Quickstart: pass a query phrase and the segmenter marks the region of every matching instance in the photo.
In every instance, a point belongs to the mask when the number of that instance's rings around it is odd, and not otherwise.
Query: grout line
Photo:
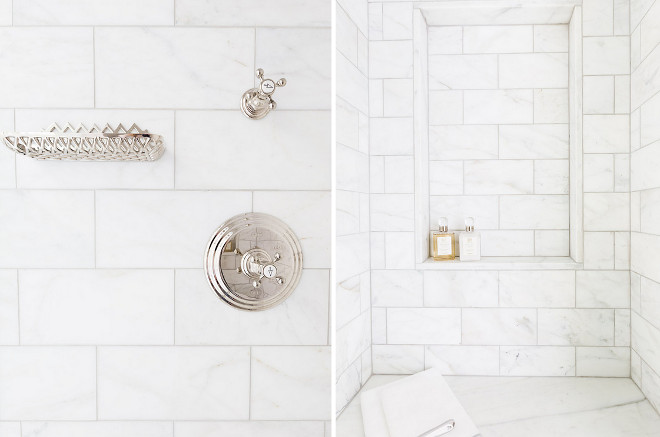
[[[16,269],[16,274],[17,296],[17,314],[18,342],[19,347],[21,344],[21,333],[20,314],[21,316],[20,307],[20,295],[19,269]]]
[[[252,388],[252,369],[253,351],[253,347],[251,344],[249,347],[249,379],[248,396],[249,394],[248,401],[248,418],[251,422],[252,418],[252,395],[253,397]]]
[[[96,52],[95,31],[95,27],[92,27],[92,38],[93,72],[93,108],[96,109],[96,104],[97,106],[96,99],[97,101],[96,94],[97,94],[96,89]]]
[[[95,403],[96,419],[98,422],[99,418],[99,395],[98,382],[99,368],[98,364],[99,360],[99,353],[98,346],[95,346]]]
[[[94,234],[94,268],[98,267],[97,266],[97,255],[98,251],[97,240],[97,233],[98,235],[97,228],[97,207],[96,194],[96,190],[93,190],[93,212]]]
[[[177,343],[176,338],[176,283],[176,269],[172,269],[173,279],[173,339],[172,343],[175,347]]]

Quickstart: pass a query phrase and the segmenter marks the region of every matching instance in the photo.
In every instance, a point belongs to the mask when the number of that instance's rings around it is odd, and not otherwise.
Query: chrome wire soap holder
[[[61,128],[55,122],[44,132],[3,132],[2,137],[5,145],[15,152],[30,157],[43,160],[118,161],[154,161],[161,157],[164,151],[163,139],[161,135],[152,134],[134,124],[128,130],[121,124],[114,128],[107,124],[102,128],[96,125],[88,128],[81,124],[76,128],[69,124]]]

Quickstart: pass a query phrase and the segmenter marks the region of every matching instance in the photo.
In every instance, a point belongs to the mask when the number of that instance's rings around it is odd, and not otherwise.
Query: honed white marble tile
[[[610,232],[585,232],[584,237],[584,269],[614,269],[614,233]]]
[[[370,153],[373,155],[412,155],[413,149],[413,118],[371,118],[369,131],[370,139]]]
[[[660,139],[660,128],[658,125],[657,121],[660,116],[660,95],[656,95],[647,101],[646,101],[639,112],[639,123],[640,146],[646,146]]]
[[[569,119],[568,108],[568,91],[565,89],[536,89],[534,92],[534,121],[537,123],[568,123]]]
[[[342,8],[337,8],[336,13],[336,43],[337,51],[346,57],[351,62],[357,66],[357,53],[358,49],[357,36],[358,28]]]
[[[372,333],[372,344],[387,344],[387,327],[386,308],[375,308],[374,306],[371,310],[372,327],[371,325]]]
[[[19,342],[19,308],[18,279],[16,270],[0,270],[0,345],[17,345]]]
[[[14,25],[40,25],[51,26],[67,25],[71,26],[88,25],[174,25],[174,4],[167,0],[148,0],[137,3],[127,0],[115,1],[110,8],[103,0],[76,0],[34,1],[18,0],[13,3]]]
[[[363,385],[370,379],[373,374],[372,358],[370,349],[362,353],[361,360],[361,384]]]
[[[465,124],[512,124],[531,123],[533,118],[533,90],[484,90],[482,91],[465,91],[464,96],[464,116]]]
[[[414,228],[414,196],[411,194],[372,194],[370,197],[371,219],[371,229],[374,231],[412,231]]]
[[[612,37],[585,37],[583,40],[583,75],[589,75],[624,74],[630,74],[630,57],[629,36],[614,36]]]
[[[587,231],[613,231],[617,230],[624,231],[629,230],[630,224],[630,193],[586,193],[584,196],[584,229]]]
[[[654,49],[631,75],[631,108],[637,108],[645,101],[656,94],[660,89],[660,75],[658,75],[657,66],[660,61],[660,51]]]
[[[660,20],[660,7],[654,4],[648,11],[641,23],[641,55],[642,59],[647,56],[650,52],[654,50],[658,43],[660,43],[660,32],[657,25]]]
[[[412,41],[407,40],[401,41],[370,41],[369,46],[369,78],[411,78],[413,74],[413,52]]]
[[[497,78],[498,73],[497,60],[498,56],[493,54],[488,54],[484,55],[429,55],[429,86],[430,90],[439,89],[494,89],[498,87]]]
[[[641,387],[641,377],[642,371],[641,367],[642,365],[640,356],[636,353],[634,349],[631,348],[631,378],[638,387]]]
[[[523,231],[519,230],[489,230],[482,232],[481,252],[482,256],[534,256],[534,230],[528,230]]]
[[[612,192],[614,189],[614,156],[610,154],[585,154],[583,158],[584,180],[584,192]]]
[[[227,421],[225,422],[174,422],[174,429],[175,437],[203,437],[226,436],[258,436],[281,437],[324,437],[324,424],[320,421],[263,421],[235,422]]]
[[[346,146],[356,150],[359,149],[359,111],[342,98],[338,97],[336,103],[336,141]]]
[[[429,164],[429,171],[430,195],[459,195],[463,194],[463,162],[459,161],[431,161]]]
[[[431,223],[434,229],[440,217],[447,217],[449,221],[449,229],[454,230],[464,230],[465,226],[464,221],[466,217],[475,217],[476,229],[498,229],[499,224],[498,213],[498,199],[494,196],[432,196],[430,201],[431,213]]]
[[[628,377],[630,374],[630,349],[627,347],[576,347],[577,370],[577,376],[614,377]]]
[[[337,189],[364,193],[369,191],[370,174],[366,170],[369,166],[369,156],[354,149],[338,143],[336,147],[337,168],[342,170],[336,173],[336,185]]]
[[[569,230],[535,230],[535,247],[535,256],[568,256],[569,252]]]
[[[425,346],[425,368],[436,368],[440,369],[443,375],[499,375],[499,346]]]
[[[412,3],[403,2],[401,3],[383,3],[382,9],[383,19],[383,40],[399,40],[412,39],[413,28],[412,11]]]
[[[583,0],[583,35],[588,36],[612,35],[613,32],[614,12],[613,0]]]
[[[22,426],[20,422],[2,422],[0,425],[0,434],[7,437],[22,437],[21,432],[21,426]],[[8,16],[11,17],[11,14]]]
[[[615,270],[630,270],[630,261],[631,241],[629,232],[615,232]]]
[[[28,107],[33,108],[62,107],[90,108],[94,106],[94,58],[93,33],[91,28],[37,27],[27,27],[17,28],[5,27],[0,30],[0,50],[3,54],[3,61],[0,67],[0,93],[3,97],[2,107]]]
[[[262,26],[317,27],[330,25],[330,9],[328,4],[322,0],[301,1],[297,0],[281,0],[264,3],[258,0],[244,0],[238,3],[231,0],[177,0],[176,7],[176,25],[223,26]],[[294,9],[296,13],[291,13]]]
[[[461,309],[429,308],[389,308],[387,312],[387,337],[388,343],[395,344],[459,344],[461,340]]]
[[[357,358],[346,371],[337,376],[335,387],[336,399],[336,411],[341,411],[353,398],[357,394],[361,387],[361,360]]]
[[[643,391],[646,395],[648,399],[656,410],[656,412],[660,404],[660,375],[653,369],[645,363],[642,363],[642,371]]]
[[[463,53],[494,53],[498,54],[507,53],[521,53],[533,51],[533,28],[530,24],[526,26],[468,26],[463,28]]]
[[[21,270],[19,276],[21,290],[20,301],[21,344],[58,345],[139,344],[162,345],[173,344],[174,312],[174,272],[167,270]]]
[[[473,125],[467,126],[455,125],[453,126],[429,126],[429,156],[431,160],[452,160],[475,159],[498,159],[498,127],[490,125]]]
[[[657,261],[655,256],[660,248],[660,236],[645,234],[634,232],[631,239],[631,246],[632,250],[631,265],[632,270],[657,282],[660,282],[660,272],[657,267]]]
[[[534,162],[534,192],[537,194],[569,194],[569,160],[539,160]]]
[[[335,291],[336,311],[336,324],[339,329],[355,318],[361,313],[361,287],[360,275],[356,275],[337,283]],[[195,322],[194,320],[189,324],[194,327],[190,331],[193,336],[197,335],[194,326]],[[192,314],[194,311],[194,304],[189,306],[193,309]],[[207,296],[204,296],[205,301]]]
[[[341,282],[353,276],[358,275],[369,269],[369,260],[363,254],[368,253],[370,248],[369,235],[366,233],[361,233],[338,237],[336,241],[337,249],[336,264],[337,282]]]
[[[660,330],[634,311],[631,314],[631,345],[634,351],[639,354],[642,360],[653,368],[660,368],[660,355],[658,352],[657,345],[660,340]]]
[[[641,192],[631,192],[631,231],[636,232],[640,232],[641,228]]]
[[[577,284],[576,306],[580,308],[628,308],[630,305],[630,279],[628,271],[577,271]]]
[[[370,40],[383,40],[383,10],[382,3],[368,3],[368,35]],[[356,7],[364,8],[364,4],[359,5],[355,4]],[[342,3],[353,4],[353,2],[347,2],[345,1]]]
[[[660,283],[651,280],[645,277],[641,277],[640,286],[640,303],[641,315],[656,326],[660,328]]]
[[[0,222],[4,224],[0,230],[0,266],[4,268],[53,268],[94,267],[94,193],[90,191],[63,191],[51,190],[43,191],[32,190],[28,191],[0,191]]]
[[[500,199],[500,229],[568,229],[569,225],[569,200],[567,196],[551,195],[530,195],[526,196],[502,196]]]
[[[630,16],[631,25],[631,29],[635,29],[640,23],[644,16],[652,5],[655,3],[651,0],[630,0],[630,10],[631,18]]]
[[[0,392],[4,393],[0,399],[0,420],[92,420],[96,419],[95,352],[94,347],[0,347]]]
[[[104,347],[98,349],[98,419],[106,420],[248,420],[250,376],[250,353],[247,347]]]
[[[498,161],[492,160],[480,160],[478,161],[466,161],[464,165],[464,182],[466,194],[531,194],[533,191],[533,161],[502,160]]]
[[[641,276],[637,273],[631,270],[630,274],[631,290],[631,310],[641,314]]]
[[[585,76],[583,79],[583,109],[585,114],[610,114],[614,113],[615,91],[614,76]]]
[[[567,159],[569,146],[568,141],[568,125],[560,124],[535,124],[533,125],[520,125],[500,126],[499,131],[499,145],[500,143],[499,156],[500,159]]]
[[[614,0],[614,35],[630,35],[630,0]]]
[[[337,226],[336,231],[338,236],[347,235],[359,232],[360,220],[360,193],[341,190],[337,190],[336,195],[336,202]]]
[[[660,187],[660,172],[657,171],[658,165],[660,165],[660,141],[651,144],[632,153],[631,160],[631,166],[632,170],[631,177],[631,187],[632,191],[636,191]]]
[[[641,28],[637,27],[630,35],[631,41],[630,46],[631,44],[631,68],[634,72],[641,63]]]
[[[15,168],[16,154],[12,151],[4,147],[0,151],[0,188],[7,189],[16,188],[16,179]],[[0,131],[14,131],[14,110],[8,109],[0,109]]]
[[[615,76],[615,113],[630,114],[630,75],[625,75],[623,76]]]
[[[401,193],[410,194],[414,193],[414,185],[415,181],[414,174],[414,156],[384,156],[384,193]],[[380,175],[373,175],[379,178]]]
[[[369,43],[367,37],[360,32],[357,32],[357,66],[361,73],[366,76],[368,73],[368,45]]]
[[[365,114],[369,112],[369,80],[357,67],[346,58],[342,56],[336,56],[336,95],[345,100],[360,111]]]
[[[493,307],[498,306],[498,272],[488,271],[424,271],[424,306],[429,307]]]
[[[538,343],[544,345],[600,346],[612,346],[614,342],[614,310],[600,309],[550,309],[538,308]]]
[[[631,152],[638,150],[641,146],[641,109],[637,108],[631,112],[630,117],[630,146]]]
[[[559,24],[557,25],[534,25],[534,52],[568,52],[568,25]]]
[[[237,214],[252,211],[252,196],[250,192],[212,192],[190,191],[169,192],[161,191],[98,191],[96,195],[96,260],[98,266],[115,268],[128,267],[160,268],[167,267],[199,268],[205,246],[212,234],[222,222]],[[119,223],[131,223],[131,226],[120,226]]]
[[[429,92],[429,125],[460,125],[463,121],[463,92],[459,90],[440,90]]]
[[[585,153],[628,153],[630,137],[629,120],[629,115],[586,115],[583,117],[584,129],[583,141]]]
[[[368,84],[369,104],[368,113],[373,117],[384,117],[384,92],[383,87],[384,79],[375,79],[373,80],[369,80]]]
[[[373,345],[373,359],[374,373],[379,374],[413,374],[424,370],[424,346],[420,345]]]
[[[252,347],[250,419],[257,420],[330,420],[330,347]]]
[[[507,54],[499,56],[499,88],[566,88],[568,85],[568,55],[565,53],[536,53],[534,54]]]
[[[177,145],[176,168],[176,187],[186,189],[254,189],[277,190],[328,189],[330,185],[330,170],[327,164],[330,155],[329,138],[329,111],[287,111],[275,112],[259,122],[259,129],[253,129],[254,123],[237,111],[178,111],[176,117],[176,141]],[[210,141],[218,132],[222,132],[222,142]],[[251,162],[249,167],[237,165],[241,162]],[[244,134],[248,131],[252,132],[248,137]],[[231,162],[226,160],[231,155]]]
[[[390,269],[410,269],[414,268],[415,261],[414,244],[414,232],[387,232],[385,235],[385,268]]]
[[[13,11],[12,10],[13,4],[12,0],[2,0],[0,3],[0,24],[3,26],[12,26],[12,15]]]
[[[370,184],[368,190],[371,194],[376,193],[385,193],[385,156],[371,156],[369,160],[369,182]]]
[[[49,421],[51,422],[22,422],[23,436],[30,437],[85,437],[89,436],[102,437],[111,437],[120,435],[123,437],[173,437],[173,428],[171,422],[113,421],[65,422]]]
[[[631,309],[615,309],[615,346],[625,346],[630,347],[631,333]]]
[[[365,311],[361,315],[354,319],[343,327],[337,330],[336,335],[337,345],[342,345],[336,349],[336,364],[337,374],[340,374],[347,370],[355,361],[360,359],[361,355],[366,351],[368,351],[371,344],[371,326],[369,318],[369,312]]]
[[[462,47],[463,27],[457,26],[432,26],[428,28],[428,55],[443,54],[462,54]]]
[[[376,307],[419,307],[424,305],[424,288],[423,275],[421,271],[409,270],[372,270],[371,304]]]
[[[467,308],[462,310],[462,344],[487,345],[499,345],[503,344],[516,345],[529,345],[536,344],[537,332],[537,314],[535,309],[495,309]]]
[[[506,307],[541,307],[548,308],[557,307],[562,308],[573,307],[575,303],[575,272],[571,271],[502,271],[499,275],[499,306]]]
[[[576,360],[575,349],[571,347],[537,346],[502,346],[500,349],[500,374],[506,376],[575,376],[576,368]]]
[[[383,83],[384,117],[413,117],[413,85],[411,79],[384,79]]]

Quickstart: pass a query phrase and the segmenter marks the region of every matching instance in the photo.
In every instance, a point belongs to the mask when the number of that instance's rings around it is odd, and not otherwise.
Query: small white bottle
[[[465,219],[466,231],[460,234],[459,241],[459,247],[460,261],[478,261],[481,257],[481,238],[480,233],[474,231],[474,218],[470,217]]]

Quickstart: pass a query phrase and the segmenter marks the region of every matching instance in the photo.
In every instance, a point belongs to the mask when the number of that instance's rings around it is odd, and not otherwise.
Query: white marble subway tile
[[[429,125],[459,125],[463,123],[463,92],[460,90],[439,90],[429,92]]]
[[[0,191],[0,222],[4,224],[0,230],[0,266],[4,268],[55,268],[94,267],[94,193],[90,191],[59,191],[55,190],[41,191],[36,190],[18,191]]]
[[[464,116],[465,124],[514,124],[531,123],[533,120],[533,90],[480,90],[478,91],[465,91],[464,96]]]
[[[369,100],[369,110],[368,112],[371,117],[384,117],[384,79],[375,79],[373,80],[369,80],[368,86]]]
[[[615,232],[615,270],[630,270],[630,257],[631,245],[630,232]]]
[[[485,345],[531,345],[536,344],[537,332],[537,313],[535,309],[484,309],[470,308],[462,310],[462,344]]]
[[[642,363],[642,388],[644,393],[653,406],[657,411],[660,406],[660,375],[656,372],[657,368],[653,369],[647,363]]]
[[[484,55],[430,55],[428,60],[429,76],[429,88],[432,90],[449,89],[496,89],[498,86],[498,56],[493,54],[486,54]]]
[[[336,100],[336,142],[356,150],[359,149],[359,111],[342,98],[338,97]]]
[[[630,0],[614,0],[614,35],[630,35]]]
[[[352,400],[359,391],[361,387],[361,359],[358,358],[342,373],[338,375],[334,387],[336,402],[335,407],[336,411],[342,411],[345,406]]]
[[[499,127],[499,159],[568,159],[569,145],[569,132],[567,124],[535,124],[533,125],[507,125]]]
[[[360,232],[360,193],[341,190],[337,190],[336,193],[336,231],[338,236],[347,235]]]
[[[461,309],[431,308],[388,308],[387,313],[387,340],[389,344],[461,344]]]
[[[95,383],[96,367],[95,347],[0,347],[0,392],[4,393],[0,399],[0,421],[20,420],[96,420],[96,387]]]
[[[533,162],[528,160],[522,160],[518,161],[514,160],[480,160],[476,161],[466,161],[464,169],[464,188],[466,194],[531,194],[533,191]]]
[[[96,106],[108,108],[212,108],[234,109],[236,98],[253,85],[254,53],[254,29],[226,28],[222,29],[204,28],[124,28],[100,27],[95,30],[95,61],[96,69],[95,84]],[[135,68],[133,59],[140,59],[140,68]]]
[[[383,85],[384,117],[413,117],[413,86],[412,79],[383,79]]]
[[[641,232],[641,192],[637,192],[631,192],[631,231],[636,232]]]
[[[252,347],[250,420],[329,420],[330,406],[330,347]]]
[[[374,231],[412,231],[414,228],[414,196],[411,194],[372,194],[370,197],[371,219],[371,229]]]
[[[625,231],[630,229],[630,193],[584,193],[584,229],[587,231]]]
[[[374,373],[379,374],[413,374],[424,370],[424,346],[420,345],[374,345],[372,353],[373,355],[373,365]]]
[[[630,16],[631,28],[634,29],[638,26],[650,7],[654,4],[654,0],[630,0]]]
[[[576,284],[574,271],[502,271],[499,275],[499,307],[539,307],[550,308],[555,307],[562,308],[573,307],[575,303]]]
[[[240,2],[235,2],[231,0],[176,0],[176,24],[186,26],[223,26],[250,27],[254,26],[293,27],[325,27],[330,25],[330,6],[322,0],[314,0],[301,2],[300,0],[281,0],[264,3],[257,0],[244,0]],[[290,13],[295,9],[296,13]]]
[[[612,114],[614,111],[615,97],[615,89],[614,76],[585,76],[583,79],[583,110],[585,114]]]
[[[21,343],[39,345],[131,345],[136,344],[173,345],[174,311],[174,272],[170,270],[67,270],[23,270],[19,272],[20,291],[20,303]]]
[[[369,264],[372,269],[384,269],[385,267],[386,252],[385,247],[385,233],[379,232],[371,232],[364,248],[370,253],[370,260]],[[342,256],[337,256],[336,259],[340,260]],[[337,247],[340,248],[338,239]],[[359,249],[363,249],[363,247],[359,247]],[[343,256],[343,253],[339,254]],[[339,269],[337,269],[338,273]]]
[[[569,195],[569,160],[539,160],[534,162],[534,192],[537,194],[558,194]]]
[[[550,309],[538,308],[538,344],[543,345],[599,346],[612,346],[614,342],[614,310],[608,309]]]
[[[528,195],[524,196],[500,196],[500,229],[569,229],[569,201],[568,196],[558,195]]]
[[[26,189],[44,188],[73,189],[170,189],[174,187],[174,111],[125,110],[16,110],[16,130],[32,132],[45,130],[53,121],[62,126],[69,122],[76,125],[81,123],[88,127],[95,124],[102,126],[108,123],[114,126],[121,124],[127,128],[135,122],[140,128],[163,136],[166,153],[156,162],[88,162],[82,165],[75,161],[43,161],[17,155],[16,163],[18,187]]]
[[[412,78],[413,72],[413,48],[411,40],[403,40],[401,41],[370,41],[369,46],[369,78]]]
[[[536,89],[534,92],[534,121],[537,123],[569,123],[569,115],[568,111],[569,105],[568,89]]]
[[[412,155],[413,149],[413,118],[371,118],[369,130],[370,140],[370,153],[373,155]]]
[[[533,28],[531,25],[509,26],[501,26],[467,26],[463,28],[463,53],[493,53],[497,54],[510,53],[525,53],[533,51]]]
[[[342,327],[355,318],[361,313],[361,288],[360,274],[346,279],[337,283],[335,290],[335,299],[337,308],[335,321],[338,328]],[[177,295],[177,298],[183,300],[185,306],[191,310],[184,313],[184,319],[194,313],[198,305],[197,302],[208,302],[208,296],[199,292],[200,289],[189,285],[182,294]],[[204,336],[195,331],[196,327],[197,319],[184,320],[182,329],[181,330],[185,332],[182,336],[194,338]],[[213,311],[219,311],[216,305],[213,305]],[[199,277],[197,281],[199,284]]]
[[[412,39],[413,33],[413,13],[412,3],[404,2],[399,3],[383,3],[382,7],[383,21],[383,40],[407,40]]]
[[[615,309],[615,346],[625,346],[630,347],[631,333],[631,309]]]
[[[533,54],[509,54],[499,55],[499,88],[566,88],[568,85],[568,55],[565,53],[535,53]]]
[[[337,283],[360,274],[369,269],[369,260],[365,257],[360,255],[369,252],[370,247],[369,242],[369,235],[366,233],[360,233],[337,238],[336,242],[337,246],[336,268],[337,276]]]
[[[360,153],[369,154],[369,116],[364,113],[358,113],[358,145]]]
[[[571,347],[551,346],[502,346],[500,349],[500,375],[505,376],[575,376],[576,370],[576,361],[575,348]]]
[[[585,232],[584,237],[584,269],[594,269],[603,270],[614,269],[614,232]]]
[[[626,114],[630,113],[630,75],[623,75],[621,76],[615,76],[615,113]]]
[[[361,385],[365,384],[373,374],[373,367],[371,351],[367,350],[362,354],[361,359]],[[325,434],[328,436],[330,434]]]
[[[337,189],[363,193],[369,191],[370,174],[366,170],[369,166],[369,156],[352,148],[336,143],[336,154],[337,168],[342,170],[336,173],[336,185]]]
[[[587,37],[583,38],[583,75],[630,74],[630,49],[629,45],[630,41],[628,36],[615,36],[611,37]]]
[[[19,342],[19,305],[18,282],[17,272],[14,270],[0,270],[0,345],[17,345]]]
[[[428,28],[428,55],[445,54],[461,54],[462,52],[463,27],[459,26],[432,26]]]
[[[534,25],[534,32],[533,36],[534,40],[534,52],[568,52],[568,25],[562,24],[557,24],[555,25]]]
[[[657,94],[644,103],[638,112],[639,118],[639,124],[640,146],[646,146],[660,139],[660,127],[657,122],[660,117],[660,94]]]
[[[635,232],[631,234],[631,266],[632,270],[657,282],[660,282],[660,271],[657,267],[657,262],[655,256],[660,248],[660,236],[649,234],[644,234]]]
[[[660,188],[645,190],[640,193],[640,231],[651,234],[660,235]]]
[[[660,61],[660,50],[655,50],[651,52],[631,75],[631,108],[638,108],[641,104],[660,91],[660,76],[657,70],[657,66]]]
[[[374,345],[387,343],[387,318],[386,314],[387,310],[386,308],[377,308],[375,307],[371,309],[371,319],[372,323],[371,328],[372,335],[371,340]]]
[[[111,8],[101,0],[77,0],[33,1],[19,0],[14,2],[13,7],[14,25],[25,26],[46,26],[117,25],[127,26],[138,25],[174,25],[174,3],[167,0],[147,0],[136,3],[129,0],[122,0],[114,2]]]
[[[660,31],[657,24],[660,20],[660,6],[654,4],[649,10],[641,22],[641,56],[643,60],[650,52],[654,50],[660,41]]]
[[[26,107],[35,108],[62,107],[90,108],[94,106],[94,61],[93,30],[87,27],[72,28],[58,27],[23,27],[17,28],[5,27],[0,29],[0,50],[3,54],[3,62],[0,68],[0,93],[3,97],[1,106],[19,108]]]
[[[280,437],[324,437],[324,423],[320,421],[253,421],[247,422],[233,421],[227,421],[223,422],[175,422],[173,429],[176,437],[203,437],[226,436],[257,436]],[[154,437],[167,437],[167,433],[160,435],[154,435]],[[171,424],[167,423],[168,427],[172,428]],[[141,437],[153,437],[147,435]]]
[[[614,155],[608,154],[585,154],[583,158],[584,179],[584,191],[593,193],[598,192],[610,192],[614,191]]]
[[[468,126],[458,125],[452,126],[429,126],[429,158],[432,160],[456,160],[479,159],[498,159],[498,126],[490,125],[472,125]]]
[[[630,305],[630,274],[626,271],[577,271],[577,291],[575,303],[578,308],[628,308]]]
[[[642,365],[640,356],[636,353],[634,349],[631,348],[631,378],[635,383],[639,387],[641,387],[641,375],[642,371],[641,367]]]
[[[660,140],[632,153],[631,158],[631,167],[633,170],[631,174],[631,191],[637,191],[660,187],[660,174],[657,170],[660,165]]]
[[[614,188],[616,192],[630,192],[630,154],[617,154],[614,158],[615,165],[614,182]]]
[[[370,40],[383,40],[383,3],[368,3],[368,35]],[[344,2],[349,4],[352,2]],[[361,5],[362,7],[365,5]]]
[[[657,348],[660,340],[660,330],[634,311],[631,314],[631,344],[632,348],[641,358],[645,363],[656,369],[660,368],[660,355]]]
[[[13,4],[12,0],[2,0],[0,3],[0,25],[5,26],[12,26],[12,12]]]
[[[250,312],[238,311],[219,300],[210,288],[202,270],[185,269],[176,271],[176,295],[175,299],[176,311],[176,345],[321,345],[327,343],[329,279],[328,271],[320,269],[304,269],[300,282],[290,297],[283,303],[266,312]],[[360,304],[358,299],[357,306],[358,314]]]
[[[465,226],[464,221],[466,217],[474,217],[477,229],[499,229],[498,206],[498,199],[494,196],[431,196],[430,204],[431,212],[431,225],[435,228],[440,217],[447,217],[449,222],[449,229],[454,230],[464,230]]]
[[[569,230],[535,230],[534,235],[535,241],[534,239],[535,256],[568,256],[569,252]]]
[[[176,115],[176,189],[218,189],[309,190],[330,189],[330,170],[327,163],[330,158],[330,127],[329,123],[330,115],[329,111],[287,111],[275,112],[259,122],[259,129],[254,129],[253,120],[249,120],[238,111],[179,111]],[[222,142],[210,141],[218,132],[222,132]],[[240,162],[250,162],[249,170],[242,166]],[[252,132],[248,137],[244,134],[248,131]]]
[[[311,109],[330,109],[331,67],[330,63],[331,35],[327,28],[314,29],[310,28],[275,29],[271,28],[256,28],[256,54],[254,60],[257,67],[264,69],[266,76],[277,79],[284,76],[287,80],[287,86],[280,91],[285,98],[275,95],[279,109],[298,109],[302,110]],[[310,99],[310,92],[314,92],[314,97]],[[244,48],[248,53],[250,49]]]
[[[606,377],[629,377],[630,373],[630,348],[626,347],[576,347],[577,376]]]
[[[641,109],[637,108],[631,112],[630,117],[630,146],[631,152],[638,150],[641,146]]]
[[[342,98],[366,115],[369,111],[369,83],[368,79],[356,66],[343,56],[336,56],[336,72],[335,76],[336,82],[336,96]]]
[[[206,244],[211,235],[222,222],[240,213],[250,212],[252,208],[252,196],[250,192],[213,192],[191,191],[168,192],[162,191],[98,191],[96,195],[96,259],[98,267],[122,268],[149,267],[162,267],[198,268]],[[120,226],[119,223],[131,223],[131,226]]]
[[[629,153],[629,148],[630,134],[629,119],[629,115],[584,115],[583,120],[584,132],[583,137],[584,153]]]
[[[429,168],[430,195],[459,195],[463,194],[463,161],[429,161]]]
[[[91,421],[85,422],[81,421],[77,422],[68,421],[64,422],[51,421],[47,422],[23,422],[22,427],[24,437],[85,437],[89,436],[102,437],[111,437],[119,435],[123,437],[173,437],[173,428],[171,422],[129,421]]]
[[[614,19],[614,5],[613,0],[583,0],[583,36],[593,36],[612,35],[613,33]]]
[[[351,62],[357,66],[357,56],[358,49],[357,36],[358,28],[342,8],[336,8],[336,15],[335,23],[336,27],[336,43],[337,51],[344,56]]]
[[[12,151],[5,147],[0,148],[0,188],[5,189],[11,189],[16,188],[16,175],[15,170],[16,154]],[[0,131],[14,131],[14,110],[8,109],[0,109]]]
[[[414,186],[415,182],[414,171],[414,156],[384,156],[384,191],[387,193],[405,193],[410,194],[414,193]]]
[[[424,305],[424,277],[421,271],[411,270],[372,270],[371,301],[372,307],[420,307]]]
[[[250,362],[250,350],[246,347],[147,347],[103,347],[98,349],[97,377],[98,391],[98,420],[247,420],[249,413]]]
[[[630,35],[631,41],[630,40],[631,52],[631,70],[635,71],[641,62],[641,28],[637,27]]]
[[[415,264],[414,239],[414,232],[387,232],[385,235],[385,268],[390,269],[413,269]]]
[[[358,317],[354,319],[346,325],[336,331],[336,338],[337,344],[343,346],[336,349],[336,364],[337,374],[340,374],[347,370],[364,352],[368,350],[371,343],[371,324],[369,318],[369,312],[367,310]]]
[[[371,194],[378,193],[385,193],[385,156],[371,156],[369,159],[369,172],[370,180],[369,191]]]
[[[429,307],[498,307],[498,273],[493,271],[424,271],[424,306]]]
[[[534,230],[489,230],[482,232],[481,252],[482,256],[534,256]]]
[[[499,346],[438,346],[434,345],[425,347],[425,368],[436,368],[440,370],[443,375],[469,375],[492,376],[499,375]]]
[[[22,437],[21,429],[22,425],[20,422],[17,421],[13,422],[0,422],[0,434],[7,437]],[[11,14],[9,14],[9,17],[11,21]]]

